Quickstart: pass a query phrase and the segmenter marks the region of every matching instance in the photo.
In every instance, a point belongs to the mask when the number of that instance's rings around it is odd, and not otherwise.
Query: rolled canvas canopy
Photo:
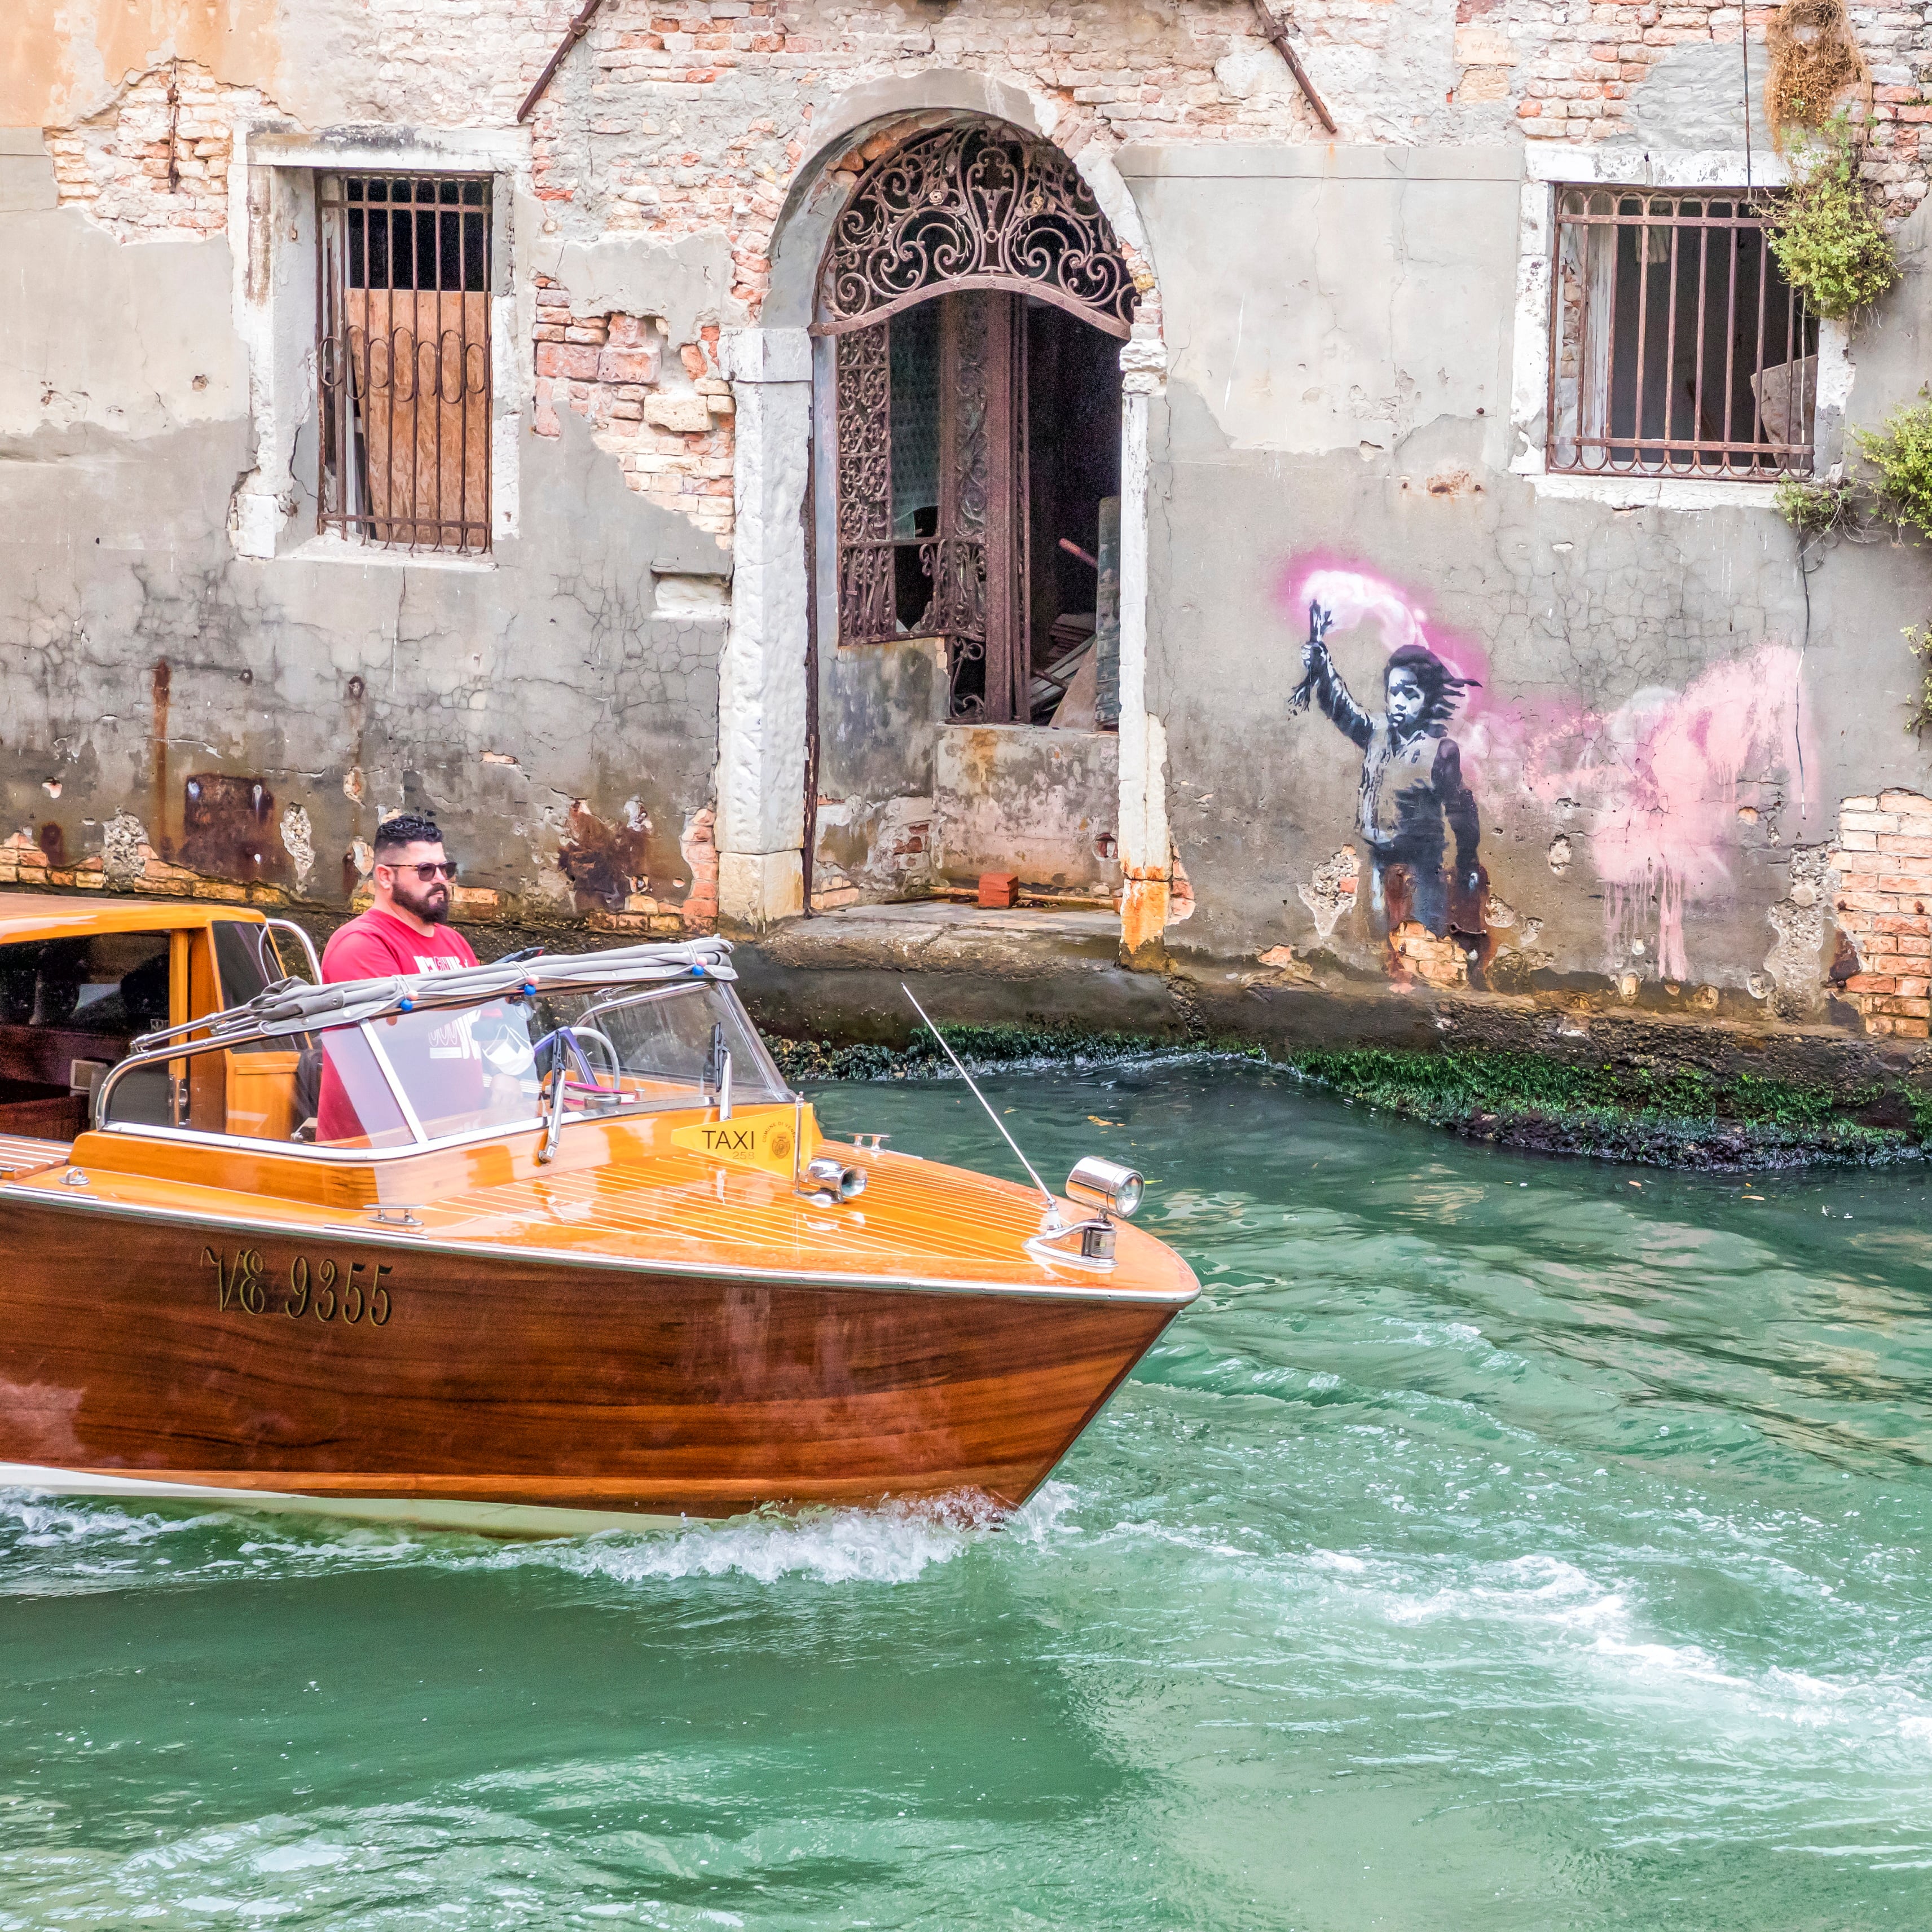
[[[644,945],[587,954],[565,954],[426,974],[366,980],[320,986],[286,980],[235,1008],[142,1036],[131,1043],[134,1054],[151,1051],[173,1038],[193,1034],[202,1041],[286,1035],[331,1025],[357,1024],[402,1012],[472,1004],[523,993],[598,988],[686,979],[734,980],[729,942],[714,937],[672,944]]]

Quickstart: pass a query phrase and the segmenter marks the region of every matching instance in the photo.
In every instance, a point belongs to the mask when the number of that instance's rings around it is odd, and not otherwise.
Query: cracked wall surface
[[[231,260],[224,241],[117,245],[80,214],[55,207],[14,220],[32,259],[52,274],[117,286],[139,314],[150,393],[118,410],[107,333],[44,339],[42,366],[66,371],[55,398],[41,403],[30,385],[0,389],[0,824],[8,828],[0,873],[24,880],[346,904],[368,872],[368,841],[382,814],[407,806],[436,812],[464,864],[462,916],[581,920],[610,930],[671,933],[716,917],[716,862],[707,842],[723,610],[658,608],[658,562],[674,578],[716,548],[682,517],[632,493],[574,415],[532,446],[524,532],[481,569],[237,556],[228,531],[230,492],[251,458],[244,387],[226,320]],[[594,868],[571,870],[592,824],[625,826],[628,835]]]

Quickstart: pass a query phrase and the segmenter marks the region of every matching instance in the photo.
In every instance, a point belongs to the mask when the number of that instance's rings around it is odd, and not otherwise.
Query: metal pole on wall
[[[1160,340],[1137,337],[1122,348],[1123,423],[1120,525],[1119,649],[1120,856],[1124,877],[1121,946],[1129,956],[1158,940],[1168,920],[1170,859],[1165,790],[1165,734],[1160,720],[1148,710],[1147,688],[1148,543],[1148,420],[1150,398],[1164,390],[1167,353]]]

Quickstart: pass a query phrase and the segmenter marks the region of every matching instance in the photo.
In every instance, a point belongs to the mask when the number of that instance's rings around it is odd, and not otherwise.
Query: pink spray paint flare
[[[1371,626],[1387,654],[1412,644],[1428,650],[1454,675],[1468,686],[1452,731],[1461,752],[1465,778],[1474,788],[1486,761],[1508,742],[1510,734],[1506,717],[1488,700],[1489,667],[1486,655],[1474,641],[1432,625],[1423,606],[1399,586],[1342,559],[1306,554],[1292,562],[1279,579],[1278,593],[1283,610],[1300,636],[1305,636],[1310,604],[1320,602],[1331,614],[1330,643],[1365,626]],[[1366,709],[1378,710],[1382,694],[1379,689],[1355,694]]]
[[[1718,898],[1731,890],[1742,790],[1777,795],[1807,812],[1818,762],[1802,700],[1801,653],[1787,645],[1764,644],[1744,656],[1707,667],[1681,692],[1652,687],[1605,715],[1578,711],[1540,733],[1524,762],[1524,782],[1531,792],[1550,802],[1568,797],[1590,810],[1588,831],[1596,872],[1604,884],[1606,940],[1619,958],[1654,926],[1656,965],[1667,980],[1691,977],[1683,919],[1687,903]]]

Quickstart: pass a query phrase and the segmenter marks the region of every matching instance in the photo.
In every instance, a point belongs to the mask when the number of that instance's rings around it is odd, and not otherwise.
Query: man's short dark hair
[[[374,842],[374,854],[379,860],[385,850],[400,850],[416,842],[442,843],[443,836],[434,819],[425,814],[401,813],[393,816],[380,824]]]

